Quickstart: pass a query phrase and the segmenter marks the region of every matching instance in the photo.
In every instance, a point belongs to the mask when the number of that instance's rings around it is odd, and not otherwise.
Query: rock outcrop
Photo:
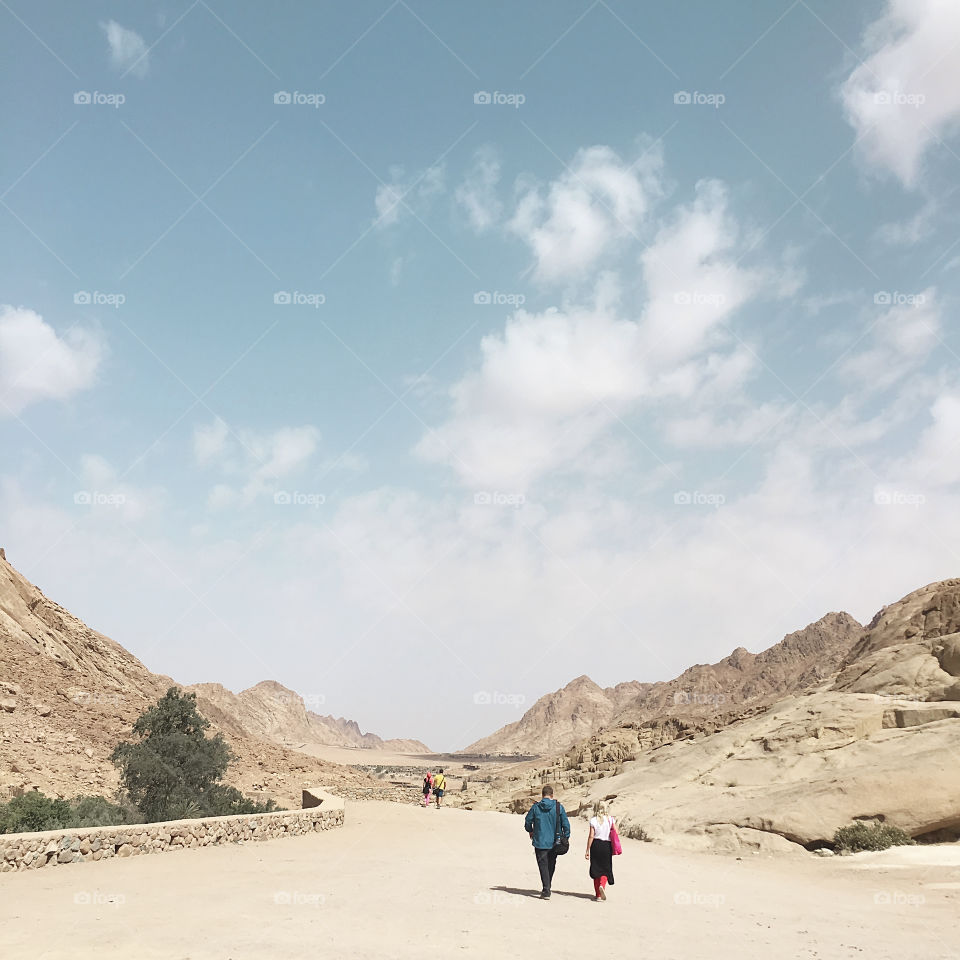
[[[494,733],[471,744],[461,752],[469,754],[544,754],[563,750],[608,723],[623,707],[627,702],[641,694],[650,684],[623,683],[613,687],[601,688],[587,676],[580,676],[559,690],[541,697],[518,721],[507,725]]]
[[[518,721],[468,746],[464,753],[547,755],[565,750],[604,730],[608,740],[617,726],[633,729],[658,718],[676,718],[678,724],[691,724],[700,732],[712,730],[762,705],[833,676],[864,629],[849,613],[830,613],[806,627],[785,636],[780,642],[756,655],[741,647],[716,664],[692,666],[672,681],[653,683],[623,683],[605,690],[583,675],[560,690],[543,697]],[[650,736],[639,737],[650,745]]]

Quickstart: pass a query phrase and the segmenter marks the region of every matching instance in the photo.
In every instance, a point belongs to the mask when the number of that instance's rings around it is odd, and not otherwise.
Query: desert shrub
[[[119,803],[114,803],[102,796],[79,796],[70,801],[72,816],[68,827],[90,827],[139,823],[143,822],[143,817],[134,805],[125,799]]]
[[[171,687],[161,699],[142,714],[133,725],[134,741],[119,743],[110,757],[120,771],[123,788],[148,822],[191,817],[267,812],[276,808],[271,800],[261,803],[247,799],[239,791],[220,782],[235,757],[221,734],[209,737],[205,734],[210,723],[198,712],[195,694],[184,694],[178,687]]]
[[[5,804],[0,803],[0,834],[30,832],[143,822],[137,810],[128,804],[115,804],[101,796],[82,796],[69,800],[51,798],[38,791],[31,791],[15,797]]]
[[[30,791],[20,796],[15,797],[5,804],[0,804],[0,834],[43,831],[61,829],[70,826],[73,812],[70,805],[67,801],[48,797],[39,791]]]
[[[641,825],[633,824],[629,824],[620,831],[625,837],[636,840],[647,842],[653,842],[650,836]]]
[[[834,846],[843,852],[880,851],[896,845],[911,845],[915,843],[906,832],[897,827],[880,823],[867,824],[861,820],[851,825],[839,828],[834,835]]]

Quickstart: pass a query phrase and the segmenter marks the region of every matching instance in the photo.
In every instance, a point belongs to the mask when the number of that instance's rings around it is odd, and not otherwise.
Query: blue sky
[[[864,618],[914,587],[958,573],[958,555],[947,533],[959,518],[960,344],[954,319],[960,262],[958,10],[940,0],[664,4],[611,2],[286,4],[282,5],[4,3],[0,176],[0,541],[14,564],[57,600],[179,682],[218,680],[236,690],[269,677],[376,732],[457,748],[518,716],[519,706],[585,672],[601,683],[662,679],[742,645],[756,651],[833,608]]]

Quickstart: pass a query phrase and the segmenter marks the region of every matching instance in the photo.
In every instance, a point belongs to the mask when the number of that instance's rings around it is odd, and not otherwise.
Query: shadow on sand
[[[540,895],[540,890],[522,889],[500,885],[489,888],[493,891],[507,893],[515,895],[539,899]],[[584,899],[593,901],[596,898],[591,894],[575,892],[570,892],[553,889],[552,894],[556,896]]]

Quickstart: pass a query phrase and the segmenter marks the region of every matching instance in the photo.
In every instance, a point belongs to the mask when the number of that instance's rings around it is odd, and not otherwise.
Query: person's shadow
[[[540,890],[533,890],[516,888],[500,885],[489,888],[493,891],[508,893],[514,895],[535,898],[539,898],[540,894]],[[552,894],[559,896],[586,899],[593,901],[595,897],[589,894],[576,892],[570,892],[553,889]]]

